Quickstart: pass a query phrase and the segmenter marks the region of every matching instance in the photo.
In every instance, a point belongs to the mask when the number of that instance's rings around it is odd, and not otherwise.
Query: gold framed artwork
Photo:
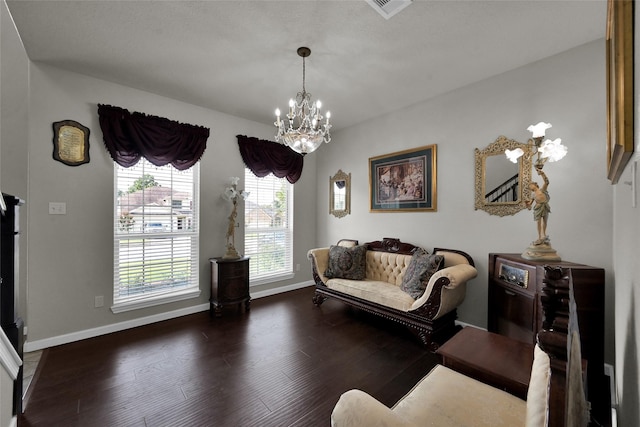
[[[634,117],[633,108],[634,90],[633,86],[634,70],[634,50],[633,43],[634,31],[633,26],[634,4],[633,0],[608,0],[606,36],[606,55],[607,67],[606,71],[607,95],[607,170],[608,178],[613,184],[617,183],[634,150]]]
[[[69,166],[77,166],[85,163],[89,163],[89,139],[90,129],[77,122],[72,120],[65,120],[53,123],[53,143],[54,147],[53,152],[53,158]]]
[[[398,152],[375,157],[369,158],[370,206],[370,212],[435,211],[437,210],[436,159],[436,144]]]

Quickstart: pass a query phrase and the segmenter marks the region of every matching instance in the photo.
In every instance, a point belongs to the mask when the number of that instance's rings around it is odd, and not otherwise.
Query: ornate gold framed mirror
[[[350,182],[351,174],[346,174],[341,170],[340,170],[332,177],[330,177],[329,202],[329,213],[339,218],[343,217],[350,214]]]
[[[526,144],[499,135],[495,141],[482,150],[475,148],[475,209],[483,210],[492,215],[503,216],[512,215],[526,208],[525,201],[529,194],[529,185],[531,181],[531,156],[526,148]],[[519,158],[516,164],[508,160],[505,154],[505,149],[513,150],[520,147],[526,154]]]

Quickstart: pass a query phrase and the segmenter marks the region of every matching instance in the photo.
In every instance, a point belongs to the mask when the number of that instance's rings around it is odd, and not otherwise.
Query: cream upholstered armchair
[[[548,299],[544,301],[546,330],[538,332],[538,343],[535,347],[528,392],[526,401],[515,396],[440,365],[435,367],[390,409],[365,392],[356,389],[345,392],[337,402],[331,416],[331,427],[422,427],[426,426],[467,427],[512,427],[519,426],[534,427],[559,426],[586,427],[589,421],[589,405],[585,397],[579,336],[573,291],[569,292],[567,284],[566,294],[561,287],[553,287],[555,294],[547,293]],[[566,302],[568,293],[570,302]],[[566,313],[570,313],[568,321]]]
[[[539,379],[532,380],[527,401],[452,370],[439,364],[390,409],[363,391],[352,389],[341,396],[333,411],[331,418],[331,427],[413,427],[436,426],[456,427],[469,426],[503,427],[528,426],[543,426],[546,401],[546,386],[548,382],[549,357],[537,347],[533,370]],[[531,422],[526,421],[531,416]]]

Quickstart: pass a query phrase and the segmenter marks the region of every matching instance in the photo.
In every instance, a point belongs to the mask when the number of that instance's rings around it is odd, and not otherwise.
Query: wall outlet
[[[49,202],[49,214],[54,215],[65,215],[66,213],[66,203],[64,202]]]
[[[296,271],[300,271],[300,264],[296,264]]]
[[[104,297],[102,296],[96,296],[95,298],[94,307],[96,308],[103,307],[104,305]]]

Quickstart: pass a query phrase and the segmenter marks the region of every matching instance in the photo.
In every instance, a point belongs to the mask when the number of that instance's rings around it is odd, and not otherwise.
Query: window
[[[262,178],[256,177],[250,169],[245,169],[245,178],[244,189],[249,192],[249,196],[245,202],[245,232],[244,249],[245,255],[251,257],[250,266],[250,280],[252,285],[260,284],[287,279],[293,277],[293,186],[285,179],[277,178],[271,174]]]
[[[115,163],[114,268],[114,304],[111,310],[118,312],[199,296],[199,279],[198,275],[199,243],[198,219],[199,205],[199,163],[185,171],[180,171],[169,165],[157,167],[143,158],[134,167],[124,168]]]

